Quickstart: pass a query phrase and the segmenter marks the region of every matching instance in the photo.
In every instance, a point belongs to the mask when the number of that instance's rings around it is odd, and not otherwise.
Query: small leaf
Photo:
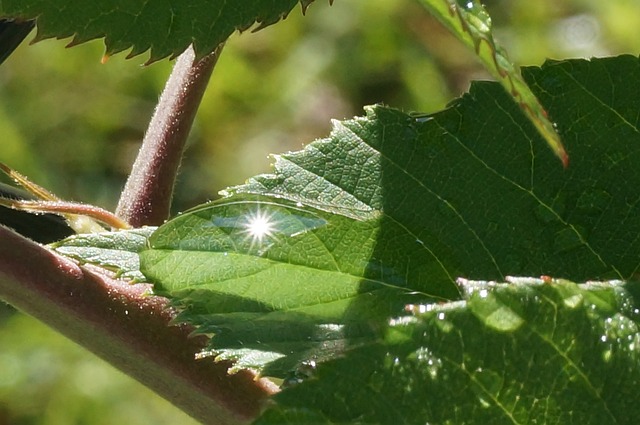
[[[193,42],[197,57],[201,57],[211,52],[237,30],[245,30],[257,23],[260,28],[273,24],[286,17],[293,7],[299,2],[305,10],[311,0],[276,0],[272,1],[252,0],[237,2],[229,2],[218,0],[194,0],[172,4],[166,1],[130,0],[126,1],[112,0],[87,1],[81,0],[6,0],[0,3],[0,16],[27,19],[37,19],[37,39],[74,37],[69,45],[74,45],[105,36],[106,56],[130,49],[129,58],[150,50],[149,63],[169,56],[176,57]]]
[[[84,263],[94,264],[113,271],[117,273],[119,277],[136,281],[145,281],[145,277],[140,271],[140,265],[138,253],[147,246],[149,237],[158,228],[154,227],[145,227],[143,228],[113,232],[91,233],[74,235],[50,245],[56,252]]]

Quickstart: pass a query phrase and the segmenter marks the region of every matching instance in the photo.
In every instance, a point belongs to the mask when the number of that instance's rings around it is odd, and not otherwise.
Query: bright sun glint
[[[262,211],[258,210],[247,217],[247,221],[245,225],[245,231],[252,240],[252,242],[260,243],[267,237],[273,237],[275,228],[275,224],[271,216]]]

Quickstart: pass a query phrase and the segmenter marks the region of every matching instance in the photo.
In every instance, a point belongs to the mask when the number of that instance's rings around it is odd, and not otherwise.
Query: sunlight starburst
[[[258,209],[246,215],[243,232],[250,240],[251,248],[263,245],[267,239],[275,239],[276,227],[276,223],[272,215],[263,210]]]

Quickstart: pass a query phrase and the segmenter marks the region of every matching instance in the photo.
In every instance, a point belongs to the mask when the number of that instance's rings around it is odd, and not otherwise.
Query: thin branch
[[[178,58],[155,111],[117,208],[116,214],[134,227],[146,225],[161,225],[169,216],[173,189],[187,138],[197,110],[212,72],[223,47],[221,44],[214,52],[201,59],[196,59],[192,46]]]
[[[215,363],[209,360],[197,361],[193,358],[206,344],[205,337],[189,337],[193,329],[185,326],[169,326],[174,314],[168,307],[166,298],[147,295],[148,285],[131,285],[78,265],[21,236],[7,228],[0,226],[0,298],[28,314],[32,315],[88,349],[147,386],[201,422],[207,424],[231,424],[246,423],[257,416],[266,398],[277,389],[268,380],[255,380],[255,376],[246,371],[231,375],[227,373],[228,363]]]
[[[48,201],[18,200],[4,199],[0,198],[0,206],[11,208],[22,211],[31,211],[35,213],[50,213],[59,214],[65,216],[70,223],[76,216],[80,215],[85,218],[90,218],[98,221],[115,229],[129,229],[131,226],[112,213],[99,207],[87,204],[63,201]],[[103,231],[105,230],[97,226],[95,231]],[[79,230],[74,228],[78,232],[83,232]]]

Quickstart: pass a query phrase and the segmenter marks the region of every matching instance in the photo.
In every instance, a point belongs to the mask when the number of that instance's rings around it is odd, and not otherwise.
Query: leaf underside
[[[96,1],[74,0],[3,0],[0,4],[0,16],[24,19],[37,19],[37,40],[49,38],[72,38],[71,45],[76,45],[93,39],[105,37],[106,56],[130,49],[129,58],[150,50],[149,63],[168,56],[176,57],[193,42],[197,57],[201,57],[211,52],[237,30],[244,31],[257,24],[257,28],[268,26],[286,17],[295,5],[300,3],[304,11],[313,0],[250,0],[239,2],[230,2],[219,0],[193,0],[186,3],[156,0],[102,0]]]
[[[117,273],[120,278],[136,281],[145,281],[145,277],[140,271],[139,252],[146,248],[148,239],[157,227],[144,227],[142,228],[112,232],[79,234],[75,235],[49,245],[53,249],[60,254],[70,257],[84,263],[94,264]]]

